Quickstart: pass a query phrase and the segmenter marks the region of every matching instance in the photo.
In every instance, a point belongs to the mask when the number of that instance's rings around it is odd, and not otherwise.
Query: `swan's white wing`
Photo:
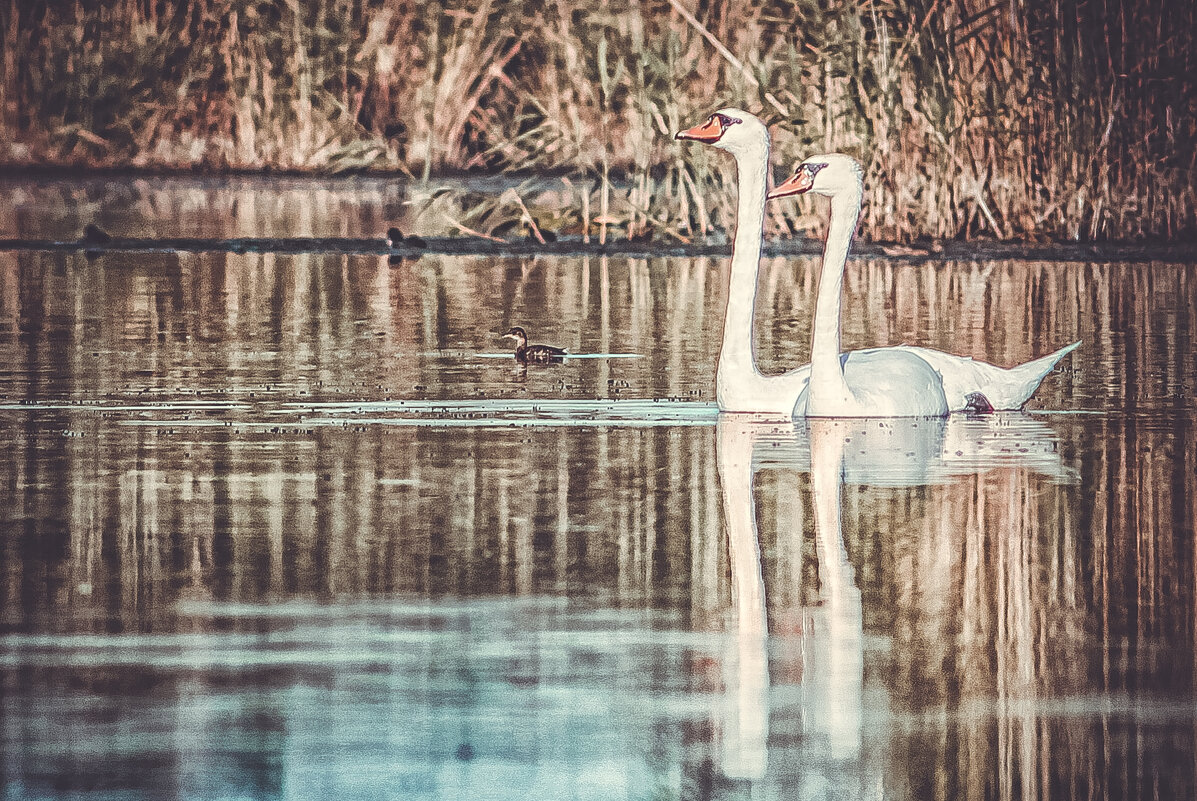
[[[952,411],[967,409],[967,395],[980,392],[996,410],[1015,410],[1023,407],[1045,377],[1059,360],[1080,345],[1078,341],[1049,355],[1007,369],[985,362],[932,349],[912,346],[898,346],[891,349],[906,351],[922,358],[942,375],[945,395]]]

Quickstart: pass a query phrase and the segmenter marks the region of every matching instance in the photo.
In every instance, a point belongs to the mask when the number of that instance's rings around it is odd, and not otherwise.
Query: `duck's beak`
[[[516,335],[509,333],[505,334],[504,333],[501,337],[502,340],[510,339],[514,340],[517,339]]]
[[[802,164],[790,178],[775,187],[767,194],[767,199],[774,199],[807,192],[812,188],[814,180],[814,173],[808,170]]]
[[[723,133],[723,128],[718,119],[713,116],[702,124],[676,133],[675,140],[693,140],[705,143],[712,143],[719,140]]]

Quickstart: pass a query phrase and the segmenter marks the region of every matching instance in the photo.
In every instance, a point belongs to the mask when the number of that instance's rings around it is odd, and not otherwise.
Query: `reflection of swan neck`
[[[753,321],[763,226],[769,146],[766,137],[758,146],[735,154],[738,176],[738,208],[726,312],[717,372],[717,387],[721,409],[739,409],[746,407],[736,399],[736,390],[749,389],[762,377],[755,365],[753,341]]]
[[[863,613],[860,593],[854,582],[854,573],[843,541],[841,510],[841,491],[847,430],[841,420],[810,420],[808,429],[811,452],[812,497],[816,515],[816,547],[828,637],[826,657],[828,699],[833,706],[834,716],[829,720],[828,732],[833,750],[841,757],[855,757],[859,753],[863,712]]]
[[[811,359],[811,393],[837,400],[849,394],[840,360],[841,346],[840,327],[842,284],[850,243],[859,217],[861,205],[861,188],[855,187],[840,192],[832,197],[830,219],[816,304]]]
[[[721,419],[718,429],[717,453],[730,560],[732,569],[733,595],[736,599],[739,636],[761,638],[767,635],[763,579],[761,572],[759,545],[757,535],[753,491],[753,450],[756,439],[756,430],[751,423],[732,421],[725,423]]]
[[[816,517],[816,544],[820,567],[821,584],[826,588],[830,603],[838,608],[854,592],[853,572],[842,537],[841,492],[846,431],[839,420],[810,420],[808,429],[811,454],[811,471],[812,493]]]
[[[728,776],[751,779],[763,777],[766,771],[769,710],[766,606],[753,496],[753,451],[757,435],[753,425],[743,420],[731,420],[721,415],[717,431],[717,463],[722,494],[732,580],[732,594],[736,612],[736,637],[727,658],[728,708],[725,723],[723,770]]]

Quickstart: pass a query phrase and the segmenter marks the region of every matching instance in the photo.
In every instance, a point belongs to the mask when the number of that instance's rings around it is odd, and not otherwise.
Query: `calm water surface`
[[[1080,339],[1083,347],[1048,378],[1027,413],[934,422],[767,424],[718,416],[711,401],[725,280],[723,260],[477,259],[429,257],[395,266],[373,256],[49,254],[0,252],[0,770],[5,798],[711,799],[716,798],[1056,799],[1193,797],[1197,770],[1195,513],[1197,509],[1197,271],[1192,265],[987,262],[919,265],[853,261],[846,280],[845,344],[925,344],[1010,364]],[[806,361],[817,259],[763,264],[757,340],[764,368],[775,371]],[[520,369],[497,337],[514,324],[577,354],[624,354]]]

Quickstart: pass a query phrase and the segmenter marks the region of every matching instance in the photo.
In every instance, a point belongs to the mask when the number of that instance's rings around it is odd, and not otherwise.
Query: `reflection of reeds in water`
[[[1104,446],[1080,482],[1087,500],[1073,507],[1060,486],[1047,486],[1018,470],[997,470],[950,487],[933,487],[877,507],[874,501],[858,507],[859,547],[881,550],[893,575],[872,589],[892,592],[864,605],[892,617],[896,643],[886,668],[897,707],[929,721],[947,713],[949,739],[916,740],[910,747],[930,750],[954,768],[948,772],[961,786],[946,788],[947,797],[1042,797],[1082,779],[1104,797],[1139,794],[1147,787],[1115,767],[1093,772],[1119,750],[1124,726],[1136,727],[1134,710],[1115,712],[1105,719],[1106,730],[1097,737],[1092,722],[1102,693],[1133,695],[1144,686],[1165,697],[1192,692],[1194,669],[1165,644],[1191,642],[1194,601],[1188,590],[1164,600],[1177,581],[1185,582],[1192,545],[1192,513],[1181,501],[1197,488],[1178,462],[1167,460],[1169,479],[1142,465],[1135,474],[1108,474],[1108,454],[1163,447],[1168,435],[1139,432],[1101,425]],[[891,549],[872,538],[891,536],[904,514],[916,536],[899,536]],[[1059,712],[1043,711],[1060,703],[1073,706]],[[1186,453],[1197,451],[1190,436]]]
[[[961,782],[946,798],[1083,779],[1116,796],[1138,778],[1105,768],[1104,746],[1127,729],[1094,732],[1087,720],[1036,717],[1033,703],[1085,693],[1130,691],[1142,680],[1160,692],[1191,690],[1194,664],[1169,646],[1194,640],[1193,532],[1197,442],[1192,416],[1194,283],[1176,267],[1019,264],[893,267],[865,261],[848,271],[844,337],[853,346],[910,337],[1009,363],[1081,337],[1075,372],[1051,376],[1042,404],[1135,411],[1060,421],[1065,459],[1080,466],[1077,488],[1003,469],[938,488],[845,491],[842,522],[870,633],[892,633],[896,643],[879,672],[893,708],[921,721],[961,707],[975,715],[946,723],[950,736],[918,724],[896,743]],[[5,458],[0,460],[2,624],[104,629],[170,626],[177,597],[248,599],[379,594],[568,593],[634,606],[682,608],[697,628],[719,620],[730,596],[710,429],[433,431],[375,426],[366,431],[222,426],[225,417],[196,412],[165,425],[143,426],[79,410],[3,411]],[[487,349],[508,315],[552,321],[569,341],[649,354],[643,367],[604,364],[579,394],[613,393],[606,380],[642,368],[638,395],[684,394],[710,380],[722,294],[711,290],[710,261],[664,262],[425,259],[396,271],[379,259],[300,256],[159,256],[135,269],[111,255],[91,260],[0,253],[0,390],[9,400],[100,400],[113,404],[195,396],[271,405],[309,397],[370,398],[473,393],[455,362],[435,361],[438,349]],[[809,541],[778,534],[812,526],[804,477],[765,472],[756,489],[771,627],[794,631],[818,577]],[[768,261],[762,285],[762,351],[768,365],[787,366],[802,358],[814,266]],[[778,683],[801,671],[783,656]]]
[[[348,390],[356,375],[386,373],[385,385],[366,387],[368,397],[403,396],[419,384],[442,396],[462,384],[462,374],[434,370],[430,353],[497,349],[496,330],[526,323],[573,350],[643,353],[646,359],[618,365],[623,372],[645,367],[641,394],[683,396],[698,388],[708,392],[727,280],[710,274],[723,260],[580,259],[555,263],[542,260],[426,257],[397,269],[374,257],[209,254],[145,256],[145,270],[128,270],[118,254],[88,261],[72,255],[58,268],[58,257],[16,252],[0,256],[0,328],[12,334],[0,347],[0,362],[18,366],[35,357],[39,370],[12,372],[13,381],[28,373],[43,383],[33,395],[50,398],[61,390],[99,395],[147,387],[156,392],[201,389],[214,381],[224,390],[250,389],[256,382],[290,390]],[[846,348],[911,342],[1008,364],[1033,358],[1076,339],[1084,341],[1070,368],[1045,383],[1037,398],[1045,406],[1184,409],[1195,392],[1190,359],[1197,287],[1185,269],[1168,265],[1052,265],[1012,262],[906,265],[871,260],[852,263],[846,273],[843,324]],[[763,369],[776,372],[806,361],[818,261],[775,259],[763,263],[757,336]],[[53,363],[56,351],[27,351],[16,334],[41,332],[70,354],[69,368]],[[612,365],[594,364],[602,383],[586,392],[606,393]]]
[[[697,428],[684,438],[662,431],[431,431],[378,429],[368,435],[330,430],[306,438],[250,435],[221,427],[169,433],[163,428],[86,425],[82,437],[64,439],[58,431],[21,433],[13,444],[31,458],[8,463],[5,478],[21,490],[11,499],[32,528],[30,536],[7,538],[10,569],[6,574],[6,623],[46,619],[51,610],[72,610],[73,627],[158,628],[172,619],[175,598],[251,600],[303,597],[331,599],[380,594],[442,595],[571,593],[636,604],[690,606],[692,568],[714,576],[725,552],[708,548],[709,501],[708,429]],[[727,591],[723,582],[694,581],[717,596]],[[668,455],[676,467],[668,473],[655,469]],[[605,461],[611,450],[623,455],[618,462]]]
[[[0,194],[0,237],[74,240],[88,223],[94,223],[118,237],[193,237],[218,239],[248,237],[329,237],[372,238],[381,245],[384,230],[397,223],[409,230],[408,189],[392,179],[364,177],[348,180],[337,177],[227,176],[216,179],[200,176],[164,176],[152,178],[126,178],[115,181],[102,177],[50,179],[34,182],[13,179]]]
[[[423,176],[446,169],[557,170],[575,176],[566,218],[578,230],[614,228],[617,235],[696,233],[731,221],[724,164],[711,153],[668,143],[672,131],[730,102],[780,119],[779,160],[787,165],[812,152],[846,148],[864,157],[870,203],[861,222],[869,236],[1054,234],[1071,238],[1179,234],[1194,226],[1192,99],[1193,10],[1161,3],[1011,3],[1005,10],[981,0],[949,4],[904,0],[878,7],[793,0],[773,4],[615,2],[597,10],[575,0],[531,4],[509,0],[350,4],[321,0],[272,5],[242,0],[213,6],[135,2],[94,5],[55,2],[3,6],[0,133],[9,145],[0,160],[78,164],[342,170],[385,167]],[[809,227],[810,220],[775,208],[771,227]]]

